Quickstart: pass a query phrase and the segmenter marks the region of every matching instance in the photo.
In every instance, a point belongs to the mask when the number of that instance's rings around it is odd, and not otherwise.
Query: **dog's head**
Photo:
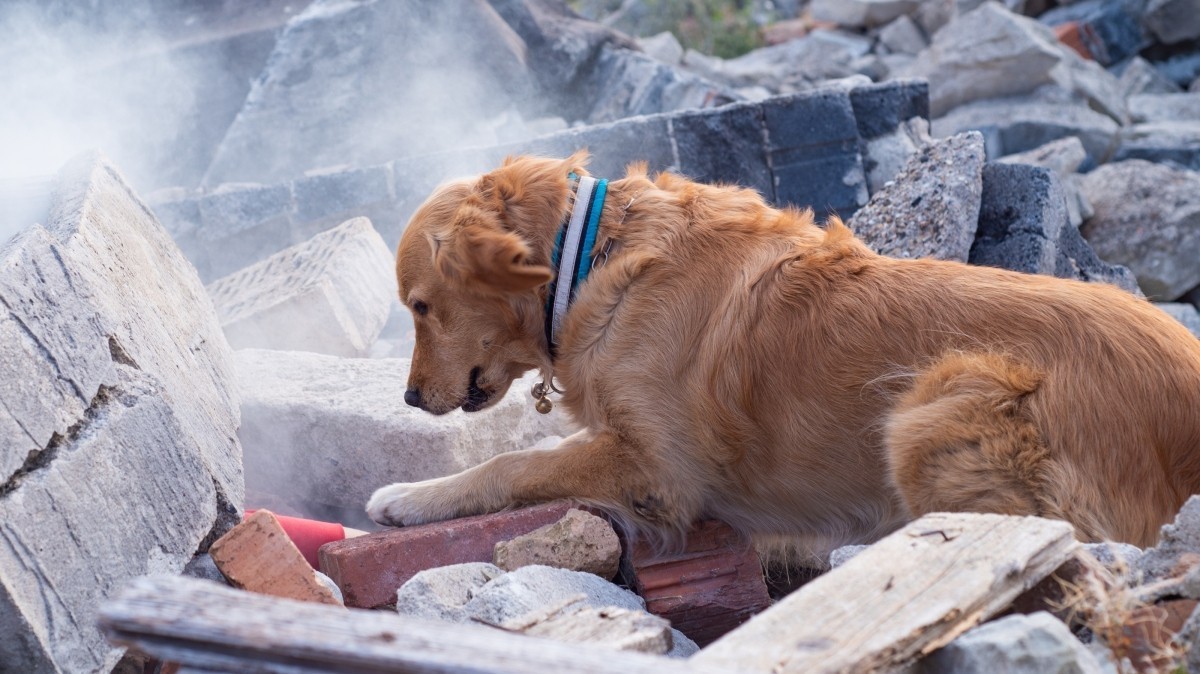
[[[549,359],[543,329],[545,287],[553,278],[549,257],[569,197],[568,172],[580,172],[587,155],[579,153],[565,160],[527,157],[510,158],[498,169],[481,177],[444,184],[416,211],[401,239],[397,255],[397,272],[401,302],[413,313],[417,339],[404,401],[434,414],[443,414],[458,408],[474,412],[490,406],[504,396],[513,380],[533,368],[548,369]]]

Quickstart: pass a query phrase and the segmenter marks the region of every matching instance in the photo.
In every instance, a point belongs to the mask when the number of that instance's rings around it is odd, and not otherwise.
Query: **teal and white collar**
[[[608,183],[606,179],[596,179],[571,173],[570,178],[574,196],[574,205],[570,215],[564,222],[557,236],[551,259],[556,275],[550,286],[547,296],[545,330],[551,357],[555,355],[563,320],[579,289],[587,279],[593,265],[592,252],[595,244]]]

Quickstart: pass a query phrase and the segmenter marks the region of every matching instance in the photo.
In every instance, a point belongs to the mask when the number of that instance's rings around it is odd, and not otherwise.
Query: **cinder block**
[[[340,604],[331,590],[319,581],[313,568],[290,538],[277,518],[270,511],[258,510],[211,545],[209,553],[224,576],[237,588],[278,597],[336,605]]]
[[[361,214],[374,207],[388,204],[393,200],[390,164],[311,175],[295,181],[292,188],[295,196],[295,219],[300,222],[311,222],[339,216],[345,219]]]
[[[561,519],[572,506],[568,501],[558,501],[550,503],[498,513],[390,530],[326,544],[319,549],[321,569],[341,587],[347,607],[374,608],[395,604],[397,589],[418,572],[426,569],[468,562],[491,562],[496,543],[522,535]]]
[[[259,348],[308,351],[345,356],[365,356],[384,326],[396,294],[393,256],[385,243],[366,218],[356,218],[207,286],[230,344],[236,348]]]
[[[758,555],[748,541],[722,522],[706,521],[699,524],[689,533],[685,549],[679,553],[658,555],[644,542],[635,543],[627,552],[622,571],[628,585],[644,598],[648,611],[669,620],[674,627],[703,647],[745,622],[771,604]]]
[[[763,110],[758,104],[733,104],[716,109],[682,113],[671,118],[671,125],[678,154],[678,172],[701,182],[734,184],[755,189],[767,199],[773,199],[774,187],[763,138]]]
[[[856,120],[848,93],[844,90],[829,89],[770,99],[762,102],[771,165],[774,172],[774,203],[783,206],[812,207],[818,215],[834,212],[847,219],[868,200],[868,192],[858,145],[859,139]]]
[[[871,140],[895,131],[900,124],[914,117],[929,119],[929,83],[922,79],[898,79],[882,83],[859,86],[851,90],[849,95],[859,135],[864,140]]]

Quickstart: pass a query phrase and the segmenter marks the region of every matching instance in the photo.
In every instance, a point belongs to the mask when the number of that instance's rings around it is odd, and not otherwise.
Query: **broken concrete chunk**
[[[1147,93],[1130,96],[1129,107],[1131,119],[1134,123],[1157,122],[1194,122],[1200,119],[1200,93]]]
[[[870,28],[886,24],[900,16],[909,14],[916,10],[920,3],[916,0],[814,0],[810,4],[809,11],[813,19],[836,23],[842,26],[857,28]]]
[[[532,611],[558,605],[578,594],[585,594],[587,604],[599,608],[612,606],[639,611],[646,609],[641,597],[593,574],[535,565],[522,567],[502,575],[475,592],[464,608],[474,619],[498,626]]]
[[[1119,144],[1113,157],[1114,162],[1130,159],[1142,159],[1157,163],[1170,164],[1200,172],[1200,119],[1186,121],[1166,121],[1135,124],[1120,131]]]
[[[1146,5],[1143,19],[1147,28],[1164,44],[1172,44],[1200,38],[1200,4],[1193,0],[1149,0]]]
[[[829,563],[831,569],[839,567],[868,548],[868,545],[848,545],[837,548],[830,553]]]
[[[211,536],[219,535],[235,522],[243,495],[236,392],[229,386],[230,354],[208,298],[195,273],[163,229],[114,168],[98,155],[76,158],[59,172],[48,209],[36,216],[37,223],[0,246],[0,514],[9,544],[0,550],[0,661],[15,671],[94,671],[111,669],[122,653],[106,644],[93,626],[95,606],[117,583],[150,572],[179,573]]]
[[[978,221],[982,186],[981,174],[985,159],[983,138],[978,132],[968,132],[930,143],[911,157],[903,170],[850,219],[848,226],[875,251],[888,256],[904,258],[933,258],[966,261],[973,242]]]
[[[246,481],[251,488],[295,501],[328,506],[334,510],[306,512],[306,516],[318,519],[356,517],[360,520],[338,519],[350,526],[370,528],[363,508],[374,490],[393,482],[414,481],[452,474],[478,464],[501,452],[527,448],[547,435],[567,436],[573,432],[566,414],[557,410],[546,416],[535,412],[529,392],[536,377],[532,374],[516,381],[503,399],[487,410],[469,415],[459,412],[436,417],[404,403],[409,360],[341,358],[303,352],[244,350],[235,354],[243,400],[242,425],[238,432],[245,449]],[[491,545],[484,559],[491,560]]]
[[[1095,212],[1080,230],[1101,257],[1129,267],[1137,277],[1140,286],[1151,298],[1168,301],[1175,299],[1200,283],[1200,173],[1178,169],[1141,160],[1129,160],[1105,165],[1086,175],[1083,182],[1083,191]]]
[[[1034,20],[1016,15],[996,3],[989,2],[953,20],[934,35],[930,46],[918,54],[917,59],[904,74],[913,77],[925,77],[930,83],[930,112],[939,117],[955,107],[974,100],[1003,97],[1026,93],[1051,80],[1051,71],[1064,57],[1051,30]]]
[[[878,36],[880,43],[893,53],[915,55],[928,46],[928,41],[920,27],[914,20],[907,15],[902,15],[893,20],[881,29]]]
[[[366,355],[386,322],[396,295],[394,259],[389,249],[367,218],[355,218],[231,275],[218,280],[208,286],[226,335],[232,347],[308,351],[351,357]]]
[[[502,628],[530,636],[579,643],[596,643],[615,650],[632,651],[664,655],[672,650],[672,630],[668,621],[643,611],[616,607],[596,607],[588,605],[586,596],[581,594],[567,600],[560,605],[534,611],[503,623]]]
[[[1027,151],[1008,155],[996,160],[1002,163],[1025,164],[1044,167],[1055,171],[1061,179],[1077,171],[1087,158],[1086,152],[1079,138],[1074,136],[1068,136]]]
[[[336,605],[342,603],[331,589],[322,582],[273,514],[266,510],[258,510],[211,545],[209,552],[217,566],[232,585],[244,590],[285,598]]]
[[[1181,87],[1161,74],[1157,68],[1141,57],[1134,56],[1125,66],[1120,75],[1119,83],[1121,92],[1126,98],[1141,94],[1161,94],[1178,93],[1182,91]]]
[[[1134,565],[1134,569],[1141,574],[1143,583],[1147,584],[1170,579],[1183,579],[1186,574],[1200,563],[1200,496],[1192,496],[1185,502],[1172,523],[1162,526],[1159,543],[1153,548],[1147,549]]]
[[[1060,674],[1101,674],[1102,670],[1094,655],[1075,637],[1064,623],[1045,611],[1027,615],[1011,615],[974,628],[920,661],[913,670],[920,674],[1041,674],[1047,672],[1056,672]]]
[[[492,564],[484,562],[470,562],[426,569],[414,575],[397,590],[396,609],[399,614],[429,619],[453,622],[467,622],[471,618],[464,608],[478,590],[491,581],[503,575],[504,571]]]
[[[1135,293],[1139,292],[1137,284],[1129,269],[1103,261],[1070,223],[1065,194],[1056,175],[1048,169],[1022,164],[989,163],[983,169],[983,192],[977,236],[970,253],[969,262],[1029,273],[1038,273],[1095,282],[1109,283]]]
[[[609,580],[617,574],[621,553],[621,545],[611,525],[601,517],[573,508],[559,521],[513,539],[496,543],[493,562],[499,567],[510,571],[524,566],[540,565],[592,573]]]

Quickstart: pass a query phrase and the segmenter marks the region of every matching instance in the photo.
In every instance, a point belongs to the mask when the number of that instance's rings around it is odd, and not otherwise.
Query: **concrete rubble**
[[[96,154],[76,159],[55,175],[0,179],[0,540],[0,671],[139,671],[153,665],[123,654],[95,629],[97,611],[131,578],[151,573],[184,574],[256,590],[439,621],[649,654],[704,658],[712,645],[822,577],[851,584],[873,546],[847,546],[801,569],[784,591],[767,587],[756,550],[721,522],[699,523],[682,551],[651,550],[580,504],[561,502],[377,533],[362,506],[379,485],[445,476],[512,449],[551,447],[574,430],[563,414],[536,415],[525,376],[487,413],[433,417],[403,404],[414,325],[396,299],[393,250],[413,210],[442,181],[488,170],[511,154],[565,155],[587,147],[595,175],[617,179],[628,163],[756,189],[774,206],[812,207],[819,219],[840,215],[871,247],[890,256],[938,258],[1114,285],[1148,298],[1200,336],[1200,6],[1193,0],[781,0],[747,3],[737,15],[673,20],[651,0],[455,0],[445,3],[324,0],[255,3],[255,7],[133,0],[119,11],[99,5],[71,9],[86,21],[157,31],[153,49],[98,54],[79,89],[116,93],[140,105],[109,106],[124,118],[115,149],[130,179]],[[1145,553],[1115,541],[1086,546],[1054,573],[1130,600],[1121,639],[1105,632],[1096,605],[1074,616],[1047,599],[1054,575],[1039,578],[1018,597],[903,664],[911,671],[1116,671],[1185,662],[1200,671],[1200,532],[1193,498]],[[368,535],[302,546],[264,510],[240,526],[243,506],[369,529]],[[730,48],[740,21],[750,23],[746,46]],[[69,3],[53,0],[38,9],[52,16]]]

